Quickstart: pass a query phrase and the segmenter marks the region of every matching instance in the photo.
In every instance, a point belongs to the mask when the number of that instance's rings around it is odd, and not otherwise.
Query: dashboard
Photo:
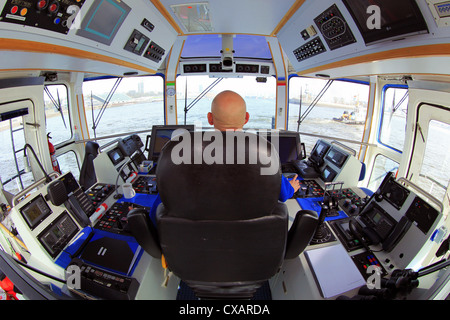
[[[83,190],[70,172],[57,176],[49,183],[33,192],[15,205],[12,211],[12,218],[31,255],[30,264],[64,278],[69,268],[80,268],[82,277],[80,290],[102,298],[123,299],[135,299],[146,270],[140,264],[143,257],[143,250],[130,232],[127,222],[127,213],[136,208],[150,211],[156,199],[157,189],[155,176],[147,173],[130,180],[138,172],[141,144],[136,137],[128,137],[105,148],[99,156],[103,155],[101,165],[109,167],[109,173],[87,190]],[[343,247],[364,278],[368,276],[365,272],[367,265],[376,261],[382,270],[383,275],[387,275],[398,269],[403,269],[413,263],[418,251],[427,244],[442,217],[442,208],[433,203],[410,182],[403,179],[396,180],[392,174],[387,175],[378,189],[369,196],[356,186],[361,166],[351,152],[333,143],[319,139],[311,155],[309,165],[316,170],[316,178],[301,180],[301,187],[295,199],[301,208],[314,210],[320,214],[327,205],[327,211],[306,251],[322,246],[337,244]],[[125,198],[120,191],[122,186],[131,181],[136,192],[132,198]],[[118,152],[124,157],[119,161],[109,155]],[[130,173],[123,177],[120,171],[129,165]],[[347,166],[356,166],[357,170],[349,170]],[[289,275],[282,273],[280,280]],[[107,181],[119,181],[114,184]],[[301,272],[297,269],[289,272]],[[96,169],[101,167],[96,162]],[[275,291],[278,284],[273,284]]]

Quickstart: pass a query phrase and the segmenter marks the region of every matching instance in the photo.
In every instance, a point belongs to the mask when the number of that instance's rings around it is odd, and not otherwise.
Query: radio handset
[[[403,216],[397,224],[393,230],[382,244],[383,250],[387,252],[389,252],[395,247],[412,225],[412,221],[411,221],[405,216]]]
[[[47,186],[47,198],[51,201],[53,205],[58,206],[64,204],[69,211],[82,227],[88,226],[91,222],[82,208],[73,194],[68,196],[66,188],[64,184],[61,180],[55,180]]]
[[[367,242],[374,245],[381,243],[381,239],[375,231],[369,227],[365,226],[364,227],[359,224],[355,219],[351,219],[349,222],[349,228],[352,233],[361,243],[366,249],[366,250],[370,251],[366,243]],[[370,241],[366,241],[366,239],[368,240]]]
[[[79,202],[79,199],[73,194],[71,194],[68,198],[67,202],[64,204],[73,215],[80,225],[83,227],[89,226],[91,223],[86,213],[81,206]]]

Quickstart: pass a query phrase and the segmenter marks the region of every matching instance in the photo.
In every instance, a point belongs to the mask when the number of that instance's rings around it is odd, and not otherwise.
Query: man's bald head
[[[207,115],[209,124],[213,125],[217,129],[222,131],[229,130],[241,130],[248,121],[249,119],[249,115],[246,110],[246,104],[243,98],[238,94],[232,91],[227,90],[220,93],[213,99],[211,106],[211,111]]]

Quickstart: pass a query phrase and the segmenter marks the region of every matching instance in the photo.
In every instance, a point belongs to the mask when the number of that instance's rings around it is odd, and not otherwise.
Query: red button
[[[40,0],[37,5],[38,7],[38,9],[44,9],[46,7],[47,3],[47,1],[45,0]]]
[[[16,14],[18,11],[18,6],[13,6],[11,9],[11,13],[14,14]]]
[[[55,12],[58,8],[57,4],[51,4],[49,8],[49,12]]]

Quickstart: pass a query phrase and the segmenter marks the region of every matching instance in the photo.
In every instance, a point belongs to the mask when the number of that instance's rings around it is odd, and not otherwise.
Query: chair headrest
[[[156,174],[159,193],[162,201],[170,216],[195,220],[243,220],[256,218],[269,215],[277,203],[281,186],[281,174],[279,156],[273,145],[262,136],[253,133],[241,131],[206,131],[189,132],[185,130],[176,130],[170,141],[163,147],[158,163]]]

